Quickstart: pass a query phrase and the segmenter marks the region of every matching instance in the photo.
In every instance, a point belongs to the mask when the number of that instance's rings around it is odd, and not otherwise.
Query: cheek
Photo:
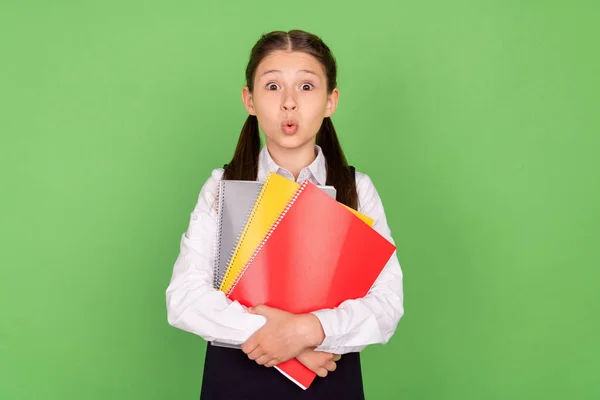
[[[326,110],[326,105],[327,107],[326,101],[321,98],[313,97],[309,97],[307,96],[302,102],[300,107],[302,115],[309,118],[318,118],[323,116]]]
[[[267,94],[267,95],[254,98],[254,105],[256,112],[266,116],[271,115],[275,113],[279,110],[279,106],[280,102],[276,94]]]
[[[256,114],[261,130],[266,133],[273,132],[279,128],[280,120],[281,117],[279,109],[271,99],[271,101],[263,99],[257,103],[256,101],[254,105]]]

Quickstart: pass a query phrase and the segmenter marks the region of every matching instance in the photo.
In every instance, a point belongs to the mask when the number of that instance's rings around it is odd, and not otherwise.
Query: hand
[[[297,356],[296,359],[309,369],[316,373],[320,377],[326,377],[328,373],[336,370],[337,366],[336,362],[341,359],[341,355],[332,354],[327,352],[315,351],[311,349],[306,349]]]
[[[312,314],[301,314],[297,315],[263,305],[259,305],[249,309],[250,313],[266,316],[267,322],[242,345],[242,349],[251,360],[255,360],[258,364],[271,367],[295,357],[308,347],[317,347],[324,339],[324,333],[318,318]]]

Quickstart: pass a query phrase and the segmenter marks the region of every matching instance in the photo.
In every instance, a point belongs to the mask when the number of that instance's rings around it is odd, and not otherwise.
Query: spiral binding
[[[219,187],[217,193],[217,197],[216,201],[218,209],[217,210],[217,242],[214,248],[213,275],[213,286],[215,289],[219,289],[219,282],[218,269],[221,251],[222,228],[223,218],[223,206],[225,186],[225,180],[221,180],[219,183]]]
[[[227,272],[227,268],[233,259],[234,253],[236,249],[246,225],[237,233],[237,236],[235,240],[236,246],[228,251],[230,252],[225,267],[226,267],[225,271],[219,271],[220,261],[222,250],[221,242],[219,245],[219,251],[216,255],[215,272],[215,288],[219,290],[223,282],[228,275]],[[244,216],[244,221],[248,221],[250,217],[255,206],[253,204],[253,208]],[[255,198],[257,198],[262,190],[262,186],[259,186],[256,192]],[[222,205],[225,203],[225,196],[226,190],[224,189],[222,193],[223,199]],[[220,232],[219,241],[221,241],[222,237],[222,232]],[[221,221],[223,217],[221,214]]]
[[[248,227],[253,219],[255,215],[257,209],[271,180],[271,173],[266,178],[257,196],[257,198],[248,216],[244,227],[236,239],[236,245],[231,251],[228,260],[227,264],[227,268],[221,281],[220,288],[224,282],[228,279],[230,272],[229,267],[234,259],[236,259],[241,244],[247,232]]]
[[[241,278],[248,268],[252,263],[259,253],[276,228],[280,223],[284,217],[301,194],[308,184],[308,180],[305,180],[300,187],[293,196],[284,209],[280,215],[271,226],[271,227],[257,248],[253,253],[249,260],[235,278],[233,283],[227,295],[233,291],[239,282]]]

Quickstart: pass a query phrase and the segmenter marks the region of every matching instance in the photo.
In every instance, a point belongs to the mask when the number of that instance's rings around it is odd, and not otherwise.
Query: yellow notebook
[[[241,235],[230,259],[219,289],[228,294],[256,250],[279,217],[300,188],[300,184],[275,173],[271,172],[264,181],[260,192],[247,220]],[[371,227],[373,220],[351,208],[343,205]]]
[[[364,222],[371,226],[373,225],[374,221],[373,219],[359,212],[358,211],[343,204],[341,204],[345,207],[350,211],[353,213]]]
[[[255,202],[229,262],[224,276],[219,289],[227,294],[255,251],[301,185],[296,182],[274,173],[270,173],[265,180]]]

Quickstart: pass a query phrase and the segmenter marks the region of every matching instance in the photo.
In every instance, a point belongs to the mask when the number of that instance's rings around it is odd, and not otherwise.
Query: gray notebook
[[[219,289],[231,257],[234,251],[247,220],[262,187],[263,183],[259,181],[220,180],[217,196],[217,236],[216,250],[214,264],[214,277],[213,284],[215,289]],[[336,189],[332,186],[317,186],[335,199],[336,199]],[[212,344],[217,346],[240,348],[237,346],[213,341]]]
[[[214,269],[214,280],[213,284],[216,289],[220,287],[231,256],[237,243],[262,186],[261,182],[254,181],[220,180],[217,195],[217,236],[216,251]]]

